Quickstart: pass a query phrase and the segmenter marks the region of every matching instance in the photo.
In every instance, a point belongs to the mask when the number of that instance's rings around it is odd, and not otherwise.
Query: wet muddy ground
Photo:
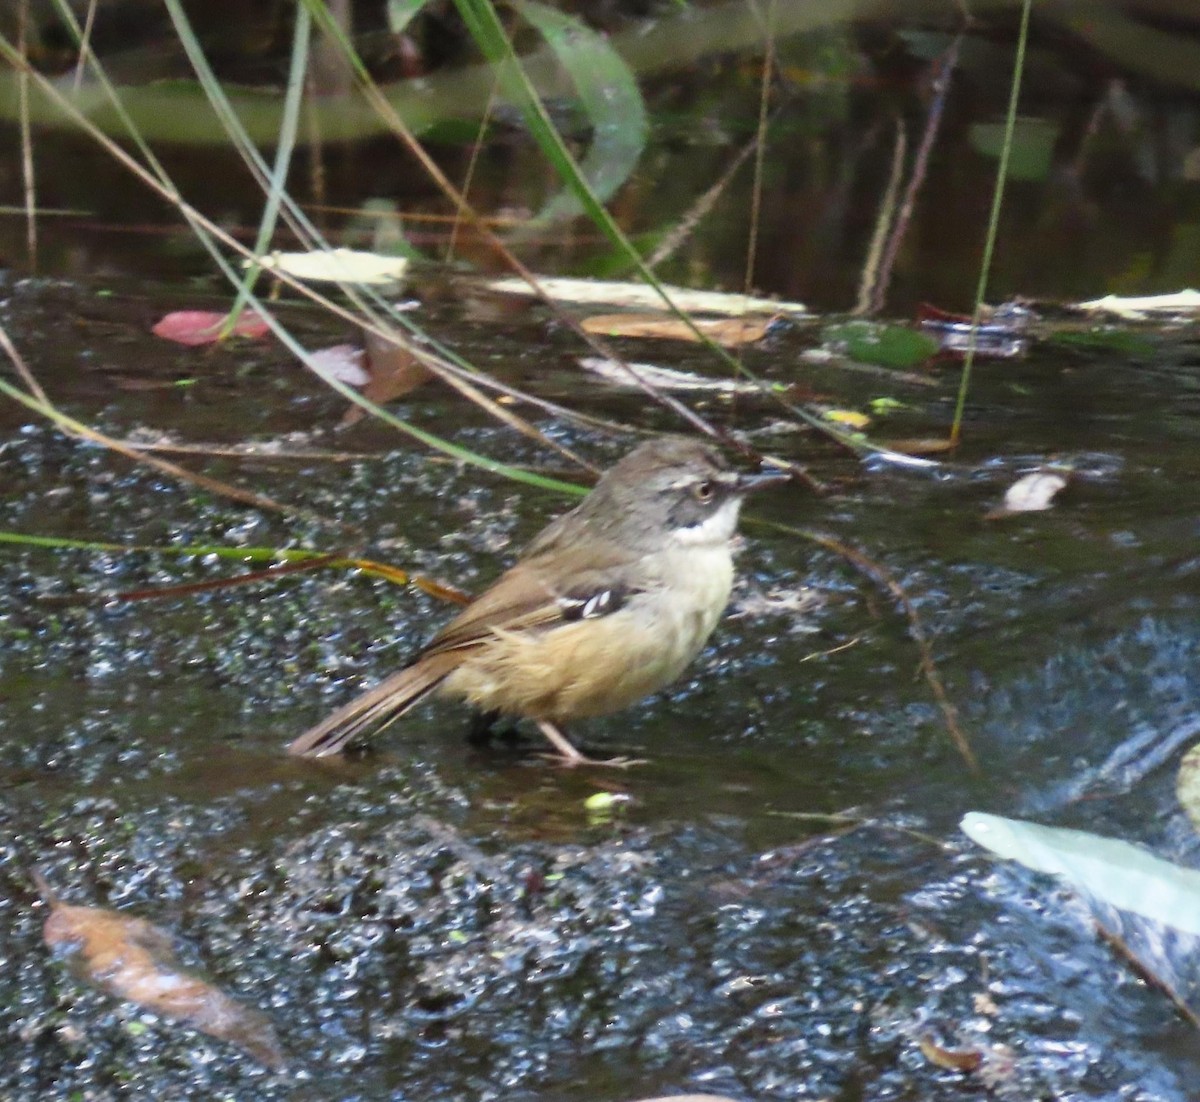
[[[0,1097],[296,1099],[627,1099],[688,1090],[749,1099],[1189,1099],[1200,1070],[1194,1030],[1095,935],[1088,911],[1050,879],[992,861],[956,829],[966,810],[985,810],[1129,838],[1194,864],[1196,837],[1173,802],[1173,758],[1154,766],[1152,748],[1196,717],[1197,350],[1180,331],[1133,357],[1036,348],[1025,362],[982,366],[975,380],[966,449],[936,474],[867,470],[800,435],[762,432],[778,412],[752,403],[706,411],[812,467],[833,489],[824,499],[791,485],[753,503],[733,606],[709,649],[672,691],[577,731],[592,747],[651,759],[630,772],[555,769],[510,749],[470,750],[462,711],[441,703],[416,711],[359,759],[330,764],[288,760],[285,743],[364,683],[393,670],[449,613],[431,598],[376,579],[330,571],[166,601],[106,602],[85,597],[230,575],[227,560],[0,547],[0,854],[0,1024],[7,1041]],[[161,346],[133,324],[96,335],[112,307],[69,285],[8,284],[2,319],[55,399],[118,437],[147,427],[214,444],[333,425],[342,406],[270,345],[197,352]],[[435,458],[374,427],[292,443],[361,454],[358,459],[180,460],[352,527],[372,556],[476,590],[565,502]],[[0,530],[142,545],[340,546],[335,531],[226,502],[36,424],[0,406]],[[273,1074],[234,1048],[94,991],[48,957],[32,868],[67,899],[142,914],[176,935],[183,960],[274,1020],[288,1068]],[[901,617],[879,590],[830,552],[760,521],[814,527],[861,548],[888,567],[914,600],[983,770],[974,778],[951,745]],[[556,330],[537,317],[466,338],[494,369],[554,395],[584,387]],[[904,398],[893,436],[927,435],[948,422],[956,375],[917,389],[805,366],[809,383],[849,404],[880,392]],[[404,413],[483,452],[572,477],[572,472],[430,387]],[[1074,460],[1080,473],[1048,513],[984,521],[1016,473],[1052,455]],[[795,374],[804,336],[793,331],[752,352],[768,375]],[[587,456],[608,463],[629,445],[542,422]],[[642,400],[599,389],[590,407],[648,423]],[[921,1041],[984,1056],[972,1073],[936,1066]],[[1125,773],[1101,770],[1115,749],[1139,738],[1148,749]],[[629,796],[610,814],[585,805],[600,790]],[[127,378],[191,385],[127,389]]]

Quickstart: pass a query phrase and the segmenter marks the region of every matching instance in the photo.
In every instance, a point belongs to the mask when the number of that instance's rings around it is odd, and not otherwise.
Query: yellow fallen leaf
[[[337,282],[362,285],[390,284],[399,281],[406,273],[409,262],[402,257],[338,248],[330,250],[316,250],[308,252],[273,252],[258,258],[258,262],[264,269],[285,273],[297,279],[315,282]],[[249,266],[252,261],[243,261],[243,267]]]
[[[870,417],[860,412],[840,409],[827,409],[821,412],[823,418],[836,424],[844,425],[851,428],[859,430],[865,429],[871,422]]]

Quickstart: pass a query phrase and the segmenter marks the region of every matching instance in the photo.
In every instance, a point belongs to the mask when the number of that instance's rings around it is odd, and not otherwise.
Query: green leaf
[[[1015,120],[1007,175],[1012,180],[1039,181],[1047,179],[1051,167],[1053,150],[1059,131],[1058,124],[1046,119],[1026,117]],[[974,149],[985,156],[999,158],[1004,141],[1005,126],[1003,122],[974,123],[969,130],[969,140]]]
[[[856,361],[899,369],[908,369],[925,362],[938,352],[939,344],[935,338],[923,332],[897,325],[883,325],[866,321],[851,321],[827,326],[822,335],[824,344]]]

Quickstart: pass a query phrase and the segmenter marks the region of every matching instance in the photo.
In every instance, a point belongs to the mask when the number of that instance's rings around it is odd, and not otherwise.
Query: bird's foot
[[[590,767],[605,767],[625,769],[630,767],[649,764],[649,759],[618,756],[611,758],[592,758],[577,751],[576,755],[567,756],[551,751],[545,751],[536,755],[551,765],[561,768]]]
[[[594,759],[587,756],[570,741],[556,724],[547,720],[537,720],[537,726],[554,748],[555,752],[543,755],[560,767],[569,768],[580,766],[605,766],[619,768],[628,768],[635,765],[647,764],[647,760],[620,756],[609,759]]]

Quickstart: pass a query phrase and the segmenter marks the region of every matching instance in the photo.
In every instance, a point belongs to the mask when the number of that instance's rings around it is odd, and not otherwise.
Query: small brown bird
[[[716,449],[694,440],[668,436],[641,444],[610,469],[576,508],[549,524],[527,547],[514,566],[437,634],[412,663],[345,705],[289,745],[294,755],[326,756],[398,718],[432,692],[467,700],[489,721],[499,716],[534,719],[567,765],[590,762],[558,729],[563,722],[617,711],[672,683],[703,647],[728,602],[733,578],[732,542],[743,497],[750,491],[790,477],[778,468],[752,474],[731,472]]]

